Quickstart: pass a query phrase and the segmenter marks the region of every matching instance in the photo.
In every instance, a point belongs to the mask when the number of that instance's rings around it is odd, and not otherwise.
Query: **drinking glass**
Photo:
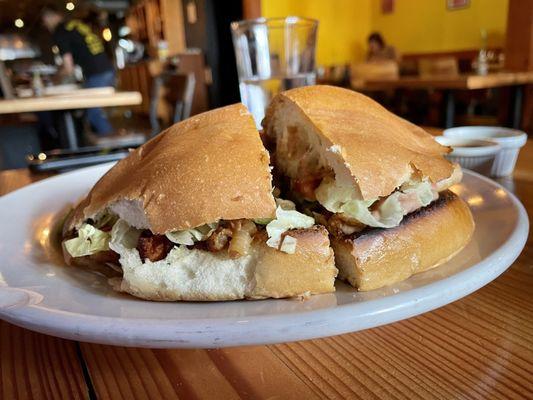
[[[231,28],[238,72],[240,93],[242,102],[246,105],[254,117],[257,127],[260,128],[266,108],[273,96],[281,91],[297,87],[315,84],[316,78],[315,63],[316,39],[318,24],[316,20],[291,16],[284,18],[277,18],[246,20],[231,23]]]

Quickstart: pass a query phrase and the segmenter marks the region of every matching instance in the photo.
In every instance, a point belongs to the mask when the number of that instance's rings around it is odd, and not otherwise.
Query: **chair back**
[[[183,74],[172,71],[173,72],[164,72],[153,79],[151,99],[150,102],[150,123],[153,136],[160,132],[161,128],[160,122],[158,116],[158,109],[163,108],[165,117],[163,118],[164,128],[190,117],[194,94],[196,80],[193,73]]]
[[[419,75],[423,77],[444,76],[451,76],[449,77],[457,76],[459,73],[458,60],[454,57],[440,57],[438,58],[422,58],[418,60],[418,67]]]
[[[354,64],[351,66],[350,77],[353,84],[359,82],[378,80],[395,80],[399,78],[399,67],[397,62],[392,60],[388,61],[376,61]]]

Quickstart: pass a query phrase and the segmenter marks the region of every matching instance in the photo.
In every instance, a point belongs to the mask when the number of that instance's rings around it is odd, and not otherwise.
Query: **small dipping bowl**
[[[494,161],[490,175],[494,177],[503,177],[512,175],[518,156],[520,149],[527,141],[527,134],[521,131],[509,128],[486,126],[477,126],[473,127],[457,127],[444,130],[443,135],[450,138],[475,139],[488,140],[496,142],[500,144],[501,148]]]
[[[439,136],[434,139],[444,146],[452,147],[453,151],[445,156],[452,162],[460,164],[462,168],[473,170],[487,176],[490,176],[495,159],[501,150],[501,145],[492,140],[471,139],[467,138]]]

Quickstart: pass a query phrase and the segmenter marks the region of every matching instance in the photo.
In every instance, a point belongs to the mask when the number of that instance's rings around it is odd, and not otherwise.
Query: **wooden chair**
[[[152,88],[150,107],[151,136],[155,136],[160,132],[161,128],[160,122],[158,116],[158,108],[163,107],[168,111],[162,114],[166,115],[163,119],[164,126],[167,127],[175,123],[183,120],[187,118],[191,115],[191,110],[194,97],[195,85],[196,81],[193,73],[186,74],[182,74],[174,72],[165,72],[154,78]]]
[[[419,75],[423,77],[448,76],[457,76],[459,73],[458,60],[454,57],[440,57],[438,58],[422,58],[418,60],[418,69]]]
[[[354,64],[351,66],[350,75],[350,79],[354,87],[358,87],[357,82],[377,80],[395,80],[399,78],[399,67],[397,61],[381,61],[369,62]]]

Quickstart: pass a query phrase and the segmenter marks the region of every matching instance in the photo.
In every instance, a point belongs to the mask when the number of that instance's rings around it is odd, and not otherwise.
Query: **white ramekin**
[[[454,150],[445,156],[451,161],[460,164],[462,168],[473,170],[487,176],[490,175],[495,159],[501,150],[501,146],[496,142],[492,140],[471,139],[458,137],[451,137],[439,136],[434,139],[441,144],[450,147]]]
[[[500,144],[501,148],[495,159],[491,172],[491,176],[496,177],[502,177],[512,175],[517,160],[520,148],[527,142],[527,134],[521,131],[509,128],[485,126],[476,126],[474,127],[457,127],[444,130],[443,135],[447,137],[470,139],[487,139],[492,140]]]

